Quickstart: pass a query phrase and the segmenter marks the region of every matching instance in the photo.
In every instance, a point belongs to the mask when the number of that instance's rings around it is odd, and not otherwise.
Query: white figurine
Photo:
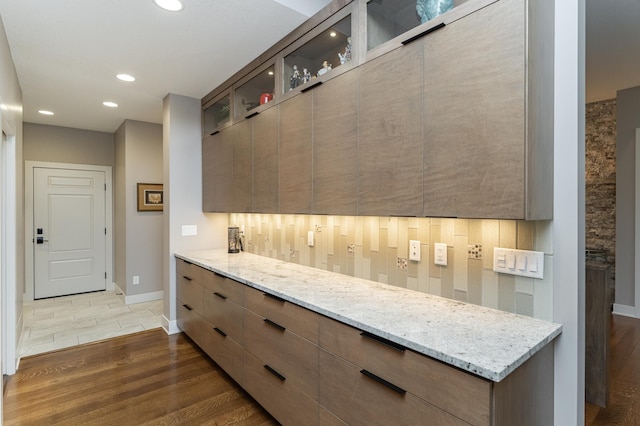
[[[347,45],[343,54],[339,53],[338,54],[341,66],[342,65],[351,60],[351,37],[347,37]]]

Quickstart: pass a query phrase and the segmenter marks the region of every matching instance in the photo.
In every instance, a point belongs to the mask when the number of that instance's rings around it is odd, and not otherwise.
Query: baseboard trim
[[[171,321],[167,319],[165,315],[162,315],[162,327],[168,335],[176,334],[182,332],[182,330],[178,327],[177,322],[176,320]]]
[[[164,299],[164,291],[159,291],[139,294],[135,295],[127,296],[124,291],[115,284],[114,283],[115,290],[115,294],[118,295],[125,305],[135,304],[153,301],[160,300]]]
[[[635,307],[626,305],[618,304],[614,303],[613,306],[613,314],[627,317],[636,318],[637,318],[636,313]]]

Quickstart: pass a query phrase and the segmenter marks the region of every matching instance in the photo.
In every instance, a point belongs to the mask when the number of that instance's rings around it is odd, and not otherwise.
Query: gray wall
[[[25,285],[24,267],[25,263],[25,251],[24,230],[24,206],[22,146],[23,142],[23,116],[22,93],[2,22],[0,17],[0,105],[0,128],[8,137],[7,141],[13,145],[10,150],[15,156],[7,159],[6,164],[15,168],[15,204],[9,199],[8,208],[14,207],[16,225],[14,230],[8,231],[14,233],[9,240],[7,234],[2,234],[2,244],[11,263],[3,272],[7,278],[1,284],[12,286],[12,291],[7,290],[7,296],[15,297],[15,303],[9,299],[6,313],[8,318],[15,318],[15,324],[9,323],[8,327],[15,325],[15,346],[7,350],[8,355],[15,356],[15,349],[19,340],[22,329],[22,301]],[[1,362],[6,373],[13,374],[16,366],[15,360],[5,359]]]
[[[616,210],[617,214],[616,229],[616,304],[633,307],[635,303],[635,242],[635,170],[635,129],[640,127],[640,87],[617,91],[617,138],[616,159],[617,163],[616,186]]]
[[[116,180],[116,234],[115,238],[116,252],[116,284],[128,296],[163,291],[162,270],[159,266],[162,262],[163,228],[163,212],[137,212],[137,183],[163,183],[162,125],[126,120],[117,131],[115,135]],[[133,285],[133,276],[139,276],[139,285]]]
[[[52,162],[109,166],[114,166],[114,135],[110,133],[85,130],[54,126],[30,123],[24,123],[24,161],[43,161]]]
[[[202,169],[201,140],[201,100],[178,95],[170,94],[163,99],[163,164],[165,197],[163,270],[164,292],[164,306],[163,325],[169,333],[177,332],[175,309],[176,299],[174,252],[201,249],[226,247],[226,234],[228,223],[228,214],[206,214],[202,212]],[[181,231],[183,225],[197,225],[197,236],[182,236]]]

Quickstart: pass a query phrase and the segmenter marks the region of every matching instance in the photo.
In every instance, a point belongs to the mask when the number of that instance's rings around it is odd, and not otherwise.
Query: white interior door
[[[34,206],[33,222],[34,248],[34,298],[37,299],[102,290],[106,290],[106,250],[105,173],[101,171],[93,171],[69,169],[34,168],[33,184]]]

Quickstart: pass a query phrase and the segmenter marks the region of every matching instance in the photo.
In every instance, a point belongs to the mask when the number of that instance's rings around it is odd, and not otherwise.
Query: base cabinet
[[[404,425],[429,424],[449,426],[466,425],[544,425],[553,423],[553,345],[548,345],[500,382],[496,383],[461,370],[374,335],[316,313],[278,297],[177,259],[177,317],[179,327],[221,367],[283,425],[361,425],[384,424]]]

